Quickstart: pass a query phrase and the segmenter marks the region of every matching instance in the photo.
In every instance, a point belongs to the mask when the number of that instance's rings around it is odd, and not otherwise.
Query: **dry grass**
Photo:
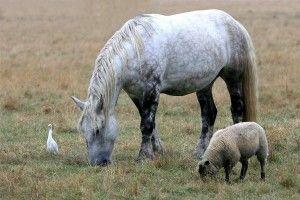
[[[20,104],[18,100],[17,99],[10,96],[5,97],[3,99],[2,108],[9,111],[18,110],[20,108]]]
[[[186,1],[172,0],[126,1],[90,0],[86,1],[72,0],[26,0],[0,0],[0,199],[32,198],[41,199],[65,198],[70,199],[90,198],[135,199],[178,199],[211,198],[224,199],[284,198],[299,199],[299,161],[300,127],[299,111],[300,107],[300,52],[300,4],[296,1],[216,1],[190,0]],[[157,160],[138,164],[133,163],[138,151],[140,141],[138,113],[126,95],[122,93],[117,108],[121,131],[114,153],[114,164],[108,168],[92,168],[87,165],[85,145],[82,138],[76,133],[75,128],[79,113],[69,99],[69,95],[85,96],[95,57],[108,38],[128,19],[140,13],[159,13],[168,14],[207,8],[216,8],[225,10],[245,25],[253,39],[256,49],[259,68],[260,98],[259,121],[267,130],[271,153],[268,166],[268,180],[264,183],[258,181],[258,167],[255,161],[251,162],[249,174],[243,183],[233,182],[230,186],[215,180],[204,183],[200,180],[195,170],[196,160],[190,155],[197,142],[199,126],[199,110],[194,94],[179,98],[162,95],[158,114],[159,130],[168,152]],[[223,127],[231,123],[229,108],[229,97],[223,82],[219,79],[214,88],[214,96],[219,111],[215,128]],[[61,147],[61,154],[55,158],[45,153],[44,147],[47,125],[51,121],[58,126],[55,135]]]

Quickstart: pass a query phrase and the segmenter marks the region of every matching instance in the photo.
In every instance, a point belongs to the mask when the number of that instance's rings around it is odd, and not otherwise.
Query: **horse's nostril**
[[[112,163],[111,162],[109,159],[97,159],[93,161],[91,161],[91,165],[94,166],[103,166],[101,167],[107,166]]]
[[[103,152],[97,153],[97,154],[92,152],[91,156],[90,154],[89,156],[90,164],[93,166],[106,166],[110,164],[111,164],[109,153]]]
[[[111,163],[109,159],[102,159],[100,165],[102,166],[106,166],[110,164]]]

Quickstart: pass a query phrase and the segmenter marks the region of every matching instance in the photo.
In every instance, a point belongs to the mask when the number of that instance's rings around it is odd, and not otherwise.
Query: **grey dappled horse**
[[[79,129],[83,134],[86,140],[89,158],[91,165],[106,165],[110,163],[110,159],[117,133],[117,123],[115,115],[115,108],[121,88],[127,93],[137,107],[141,117],[140,127],[142,134],[142,141],[138,159],[147,158],[153,158],[156,152],[162,152],[163,148],[155,126],[155,116],[158,105],[160,93],[177,96],[181,96],[196,92],[197,98],[201,108],[202,128],[199,142],[196,151],[197,155],[201,156],[207,147],[213,132],[213,127],[217,113],[212,94],[212,86],[217,77],[221,77],[225,82],[229,91],[231,99],[231,110],[234,123],[242,121],[255,121],[256,115],[256,70],[254,50],[250,36],[242,25],[225,12],[217,10],[203,10],[168,16],[154,14],[138,16],[126,22],[122,28],[114,34],[101,51],[95,62],[95,66],[88,90],[88,96],[86,101],[81,101],[76,98],[72,97],[78,107],[83,111],[79,123]]]

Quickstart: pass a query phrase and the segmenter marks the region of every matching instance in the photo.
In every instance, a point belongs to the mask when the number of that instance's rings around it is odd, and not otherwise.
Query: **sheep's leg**
[[[159,137],[156,127],[155,127],[152,132],[152,135],[151,140],[152,146],[154,153],[158,153],[163,154],[164,152],[164,150],[163,143]],[[139,112],[141,119],[143,115],[142,102],[142,101],[137,98],[131,97],[132,100],[136,106]]]
[[[265,180],[265,158],[262,158],[258,156],[257,157],[260,163],[261,171],[261,179],[264,180]]]
[[[232,170],[232,167],[230,163],[229,162],[224,164],[225,174],[225,178],[226,182],[229,182],[229,177]]]
[[[242,81],[241,76],[225,76],[227,77],[222,76],[226,84],[230,95],[231,103],[231,108],[232,118],[234,123],[238,123],[243,121],[244,105],[244,100],[242,89]]]
[[[241,163],[242,163],[242,167],[240,176],[240,180],[243,180],[245,178],[248,167],[248,160],[242,160]]]
[[[212,83],[211,85],[197,92],[197,98],[201,108],[202,126],[201,134],[200,136],[200,140],[197,147],[195,151],[195,153],[197,157],[201,157],[206,149],[212,136],[213,132],[213,128],[217,114],[217,110],[213,99],[212,90]]]
[[[154,131],[156,135],[155,126],[155,115],[157,110],[159,98],[159,89],[157,85],[156,85],[144,92],[142,100],[140,105],[140,109],[141,120],[140,127],[142,134],[142,139],[141,146],[138,158],[137,161],[141,160],[145,158],[148,158],[153,159],[154,157],[153,139],[151,138],[156,137],[157,140],[157,135],[153,136]]]

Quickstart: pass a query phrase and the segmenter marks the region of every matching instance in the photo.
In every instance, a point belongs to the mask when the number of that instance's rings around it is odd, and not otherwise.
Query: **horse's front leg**
[[[156,127],[154,127],[152,133],[151,139],[152,147],[154,153],[158,153],[163,154],[164,152],[163,142],[160,140]],[[134,97],[130,97],[136,106],[138,110],[142,121],[144,114],[144,110],[142,106],[143,104],[143,99],[139,99]],[[142,132],[142,127],[141,130]],[[155,114],[154,115],[155,117]],[[155,124],[155,121],[154,122]]]
[[[138,160],[143,160],[141,159],[148,158],[153,159],[154,157],[154,150],[161,149],[161,148],[157,146],[161,145],[155,129],[155,117],[158,105],[159,97],[159,89],[157,85],[153,86],[153,87],[146,89],[143,95],[142,99],[138,105],[141,118],[140,128],[142,133],[142,139],[141,146],[138,158]],[[136,101],[135,104],[137,104]]]
[[[197,98],[201,108],[202,128],[199,142],[195,152],[196,156],[200,158],[204,153],[208,145],[213,133],[213,129],[215,120],[217,115],[217,111],[216,107],[214,103],[212,92],[212,85],[210,85],[210,86],[197,92]]]
[[[152,136],[151,140],[154,153],[164,154],[164,146],[162,140],[160,139],[156,128],[154,130],[153,128]]]

